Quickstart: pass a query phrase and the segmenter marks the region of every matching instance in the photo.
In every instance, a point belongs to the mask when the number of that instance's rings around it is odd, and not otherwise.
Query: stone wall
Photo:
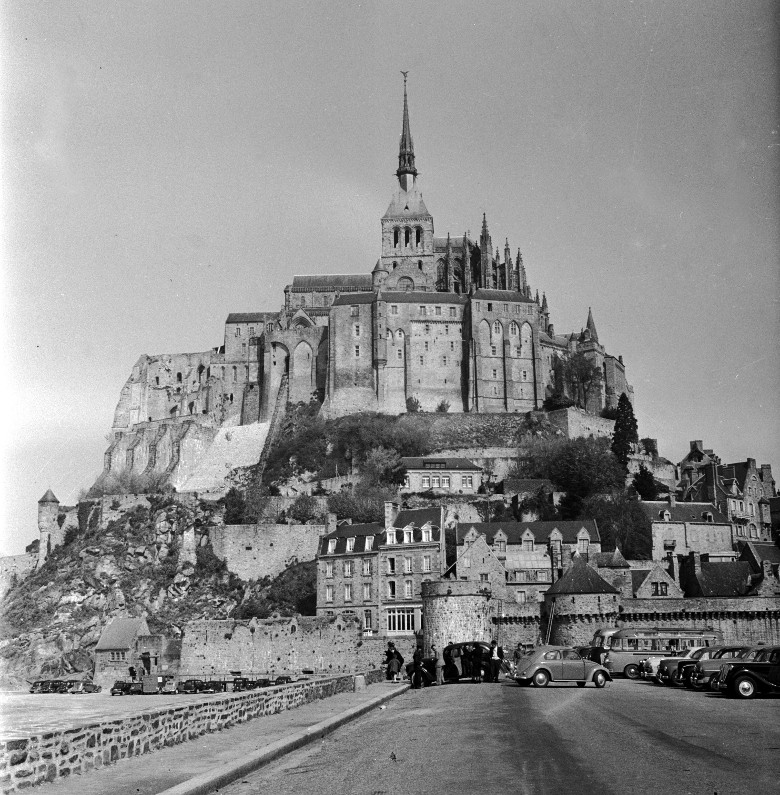
[[[363,638],[358,617],[337,615],[330,617],[296,617],[245,621],[219,620],[190,622],[185,626],[182,641],[180,668],[181,676],[199,676],[222,675],[239,669],[243,674],[297,672],[306,669],[330,673],[377,669],[382,661],[383,640],[374,637]]]
[[[587,412],[578,408],[570,407],[549,412],[547,416],[550,422],[557,428],[569,439],[584,437],[611,438],[614,430],[614,421]]]
[[[493,618],[498,614],[499,606],[498,600],[492,599],[482,590],[479,582],[449,581],[422,582],[423,613],[425,617],[423,643],[426,650],[433,642],[442,647],[450,642],[454,643],[475,640],[491,640],[493,636]]]
[[[226,563],[229,571],[246,581],[257,580],[267,576],[275,577],[292,564],[315,559],[320,537],[325,533],[326,525],[274,524],[213,526],[209,528],[209,538],[215,555]]]
[[[342,675],[314,681],[306,681],[255,691],[207,696],[200,702],[156,708],[151,706],[135,715],[67,729],[28,736],[10,732],[0,739],[0,787],[4,793],[11,793],[31,786],[100,768],[122,759],[138,756],[187,741],[256,718],[273,714],[341,693],[355,691],[355,675]],[[374,683],[381,680],[380,670],[366,673],[365,683]]]
[[[0,559],[0,600],[2,600],[8,592],[16,583],[20,582],[29,574],[33,571],[38,562],[38,552],[2,557]]]

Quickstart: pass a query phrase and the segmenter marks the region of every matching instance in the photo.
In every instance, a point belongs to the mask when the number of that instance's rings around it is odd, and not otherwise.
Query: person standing
[[[444,685],[444,678],[443,673],[444,663],[442,653],[435,644],[431,644],[431,654],[435,661],[435,669],[436,679],[435,684],[440,685]]]
[[[496,640],[493,640],[490,645],[490,655],[489,664],[490,668],[489,681],[498,683],[499,679],[501,664],[503,657],[503,649],[497,645]]]
[[[399,681],[401,668],[404,660],[400,653],[392,642],[389,642],[386,653],[387,673],[387,678],[393,681]]]

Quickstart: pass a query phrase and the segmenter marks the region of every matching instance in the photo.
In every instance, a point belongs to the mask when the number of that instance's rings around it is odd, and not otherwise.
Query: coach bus
[[[600,656],[606,668],[612,673],[623,674],[632,680],[639,677],[639,660],[651,653],[660,653],[673,656],[690,648],[711,646],[723,643],[722,632],[710,629],[660,628],[636,629],[616,629],[601,629],[595,633],[592,642],[594,649],[601,652]]]

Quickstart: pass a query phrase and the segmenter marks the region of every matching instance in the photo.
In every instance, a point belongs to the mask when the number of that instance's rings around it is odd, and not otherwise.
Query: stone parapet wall
[[[9,734],[0,739],[0,788],[3,793],[12,793],[31,786],[100,768],[122,759],[138,756],[171,746],[257,718],[287,710],[341,693],[352,692],[356,689],[356,675],[344,675],[317,680],[304,681],[259,691],[206,696],[203,701],[148,709],[127,717],[61,730],[26,736]],[[366,685],[381,681],[382,671],[370,671],[364,675]]]
[[[547,414],[548,420],[569,439],[585,437],[606,438],[611,438],[614,431],[614,421],[587,412],[578,408],[566,408],[552,411]]]

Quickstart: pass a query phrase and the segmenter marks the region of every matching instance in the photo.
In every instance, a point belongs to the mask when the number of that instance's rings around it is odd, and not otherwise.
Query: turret
[[[543,327],[544,330],[547,331],[549,326],[549,310],[547,301],[546,297],[546,293],[543,293],[541,309],[541,315]]]
[[[481,263],[480,272],[480,285],[485,288],[493,288],[492,244],[488,230],[485,212],[483,218],[482,228],[480,236],[480,259]]]
[[[530,289],[527,283],[526,272],[524,267],[522,255],[520,249],[518,248],[515,266],[517,275],[517,290],[526,297],[530,297]]]
[[[38,502],[38,526],[40,534],[40,541],[38,557],[39,565],[42,565],[46,558],[52,547],[52,538],[56,539],[59,528],[57,521],[59,512],[59,501],[49,488]]]
[[[505,270],[505,289],[510,290],[516,290],[516,284],[515,273],[511,259],[511,252],[509,246],[508,237],[505,242],[504,256]]]
[[[598,335],[593,317],[591,308],[589,307],[588,319],[587,320],[586,327],[589,333],[590,340],[597,343],[599,342]]]

